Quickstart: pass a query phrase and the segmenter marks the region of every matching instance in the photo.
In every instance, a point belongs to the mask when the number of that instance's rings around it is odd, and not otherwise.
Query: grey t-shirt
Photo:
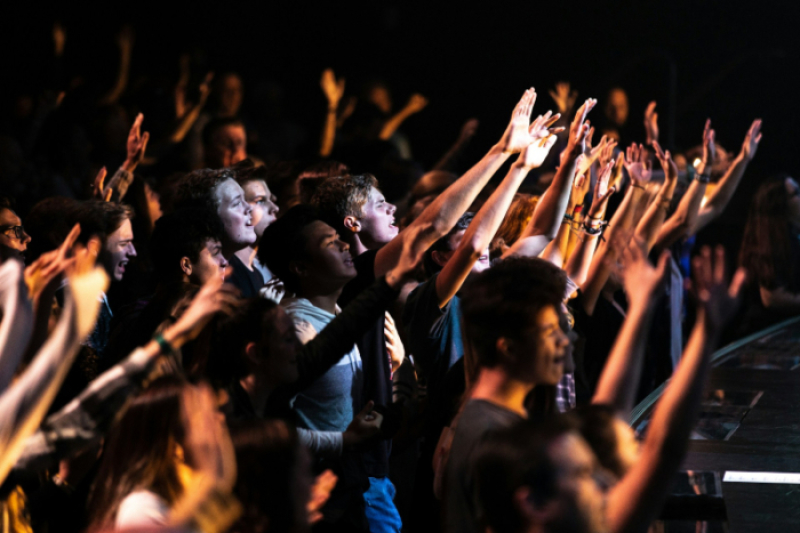
[[[444,531],[448,533],[479,533],[475,506],[473,500],[474,486],[472,471],[475,453],[478,446],[491,432],[506,428],[522,420],[520,415],[497,405],[484,400],[470,400],[465,406],[458,421],[445,471],[444,488]]]

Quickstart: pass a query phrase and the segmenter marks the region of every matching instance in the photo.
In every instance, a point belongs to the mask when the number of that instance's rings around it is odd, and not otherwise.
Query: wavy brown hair
[[[181,420],[181,401],[185,388],[190,386],[186,381],[173,376],[165,376],[154,381],[151,386],[131,401],[112,430],[106,443],[99,471],[91,489],[87,506],[90,512],[90,532],[113,528],[119,506],[125,497],[138,490],[147,490],[155,493],[171,505],[181,496],[183,490],[178,474],[175,458],[175,444],[183,441],[183,426]]]
[[[793,279],[794,271],[790,256],[790,243],[791,235],[788,211],[788,196],[785,183],[788,176],[780,176],[761,185],[756,194],[750,208],[745,228],[739,256],[739,264],[746,269],[754,282],[769,290],[775,289],[787,280]]]

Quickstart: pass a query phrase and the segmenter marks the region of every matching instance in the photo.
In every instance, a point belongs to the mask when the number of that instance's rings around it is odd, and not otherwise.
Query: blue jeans
[[[364,494],[365,508],[365,512],[371,533],[400,533],[402,526],[402,520],[393,502],[396,491],[394,486],[388,477],[380,478],[369,477],[370,487]]]

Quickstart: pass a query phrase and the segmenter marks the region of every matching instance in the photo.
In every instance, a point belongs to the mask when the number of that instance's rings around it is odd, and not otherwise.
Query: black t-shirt
[[[396,409],[392,408],[392,393],[391,366],[384,335],[385,315],[381,315],[361,339],[356,343],[361,354],[364,385],[361,406],[370,400],[375,401],[376,409],[384,415],[383,430],[384,436],[389,436],[398,423],[398,416],[395,415]],[[338,302],[343,308],[375,281],[375,258],[378,250],[370,250],[353,259],[358,275],[345,286]],[[385,438],[364,452],[364,460],[369,477],[387,477],[389,469],[389,457],[391,450],[391,441]]]
[[[242,298],[250,298],[259,296],[259,291],[264,285],[264,281],[260,273],[254,270],[248,269],[240,259],[234,254],[229,261],[233,269],[232,275],[228,281],[239,289]]]

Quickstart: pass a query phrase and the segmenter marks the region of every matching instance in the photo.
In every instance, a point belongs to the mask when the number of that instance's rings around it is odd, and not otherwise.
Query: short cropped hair
[[[541,310],[549,306],[559,308],[566,289],[566,275],[564,271],[549,262],[539,258],[511,257],[479,274],[465,285],[461,302],[463,328],[465,340],[474,353],[478,365],[488,368],[494,367],[500,362],[496,348],[497,340],[502,337],[518,339],[522,331],[528,327]]]
[[[177,209],[191,207],[204,208],[216,214],[218,206],[218,202],[215,196],[214,191],[219,184],[227,180],[236,178],[235,172],[230,169],[202,169],[191,172],[179,180],[176,187],[174,202]]]
[[[471,212],[467,212],[459,218],[454,227],[444,236],[439,239],[424,253],[423,260],[425,271],[429,277],[443,269],[433,259],[431,254],[435,251],[452,251],[450,244],[450,238],[456,233],[467,229],[474,218],[475,214]]]
[[[113,202],[107,202],[100,200],[87,200],[77,204],[71,212],[70,228],[75,223],[81,224],[81,232],[77,240],[85,245],[92,236],[98,237],[104,245],[108,236],[120,228],[124,221],[133,219],[134,211],[130,206]]]
[[[478,447],[474,465],[478,517],[482,525],[497,533],[518,533],[525,530],[525,524],[514,502],[516,491],[522,487],[527,487],[535,504],[541,507],[558,494],[558,467],[550,457],[549,448],[556,440],[574,431],[571,421],[559,414],[537,422],[522,421],[508,428],[490,433]]]
[[[181,271],[179,265],[181,258],[187,257],[194,263],[198,262],[200,254],[209,240],[221,241],[224,231],[221,221],[214,213],[209,213],[207,209],[195,208],[185,208],[161,217],[156,222],[150,242],[150,247],[156,276],[160,282],[167,282],[178,281],[181,277]]]
[[[344,230],[344,218],[348,216],[363,217],[363,205],[367,202],[371,188],[378,188],[378,180],[371,174],[358,174],[347,176],[335,177],[325,180],[316,190],[311,202],[318,210],[323,220],[340,233]]]
[[[315,221],[323,221],[315,207],[301,204],[291,208],[282,216],[265,229],[258,247],[258,257],[276,277],[282,280],[287,290],[296,293],[299,289],[299,279],[291,272],[290,265],[292,261],[306,258],[306,239],[304,229]]]

